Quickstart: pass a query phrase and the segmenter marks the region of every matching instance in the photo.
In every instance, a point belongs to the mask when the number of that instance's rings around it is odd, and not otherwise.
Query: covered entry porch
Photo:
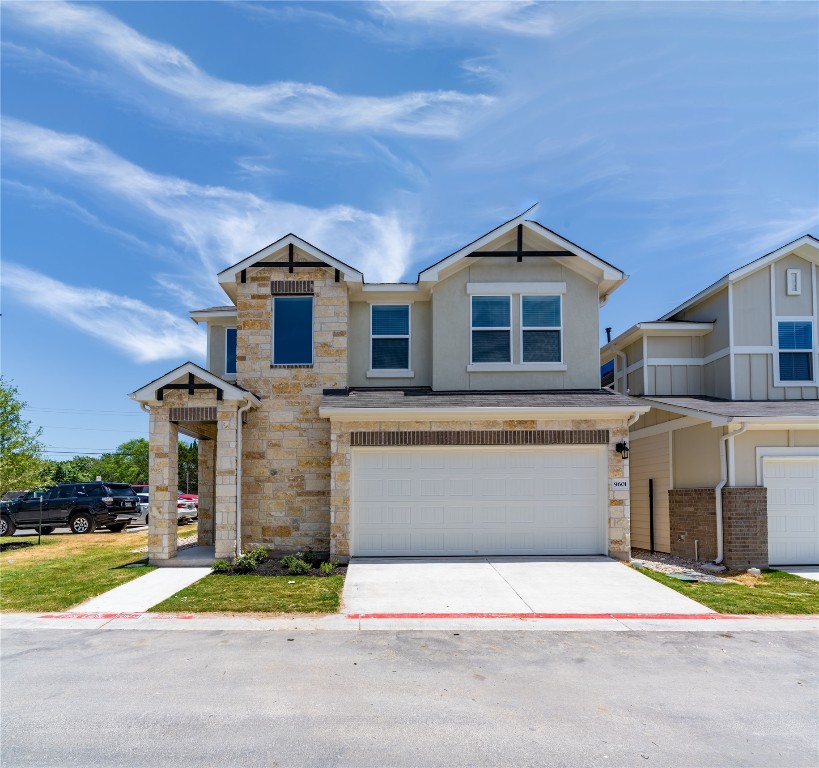
[[[189,361],[131,394],[150,415],[149,440],[149,517],[148,546],[149,562],[153,565],[200,565],[214,559],[231,559],[239,552],[241,544],[237,535],[241,522],[241,455],[242,425],[246,411],[259,405],[259,399],[251,393],[218,377]],[[178,441],[180,434],[199,440],[198,461],[198,486],[199,502],[197,547],[177,554]]]

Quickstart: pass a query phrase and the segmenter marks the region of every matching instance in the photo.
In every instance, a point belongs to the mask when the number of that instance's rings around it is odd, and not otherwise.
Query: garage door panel
[[[769,562],[774,565],[819,564],[819,462],[819,457],[766,457],[763,462],[764,483],[768,490],[768,538]]]
[[[353,451],[353,554],[362,556],[513,554],[599,554],[603,549],[605,521],[605,481],[600,464],[606,458],[597,447],[576,447],[555,449],[499,449],[495,448],[451,449],[422,448]]]

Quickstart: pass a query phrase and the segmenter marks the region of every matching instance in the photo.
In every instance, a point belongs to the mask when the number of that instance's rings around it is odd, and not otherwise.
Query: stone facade
[[[763,487],[724,487],[722,493],[723,519],[723,562],[729,569],[744,569],[750,567],[766,567],[768,562],[767,489]],[[693,489],[673,489],[669,491],[669,507],[671,534],[671,555],[695,559],[695,542],[697,542],[696,553],[700,561],[714,560],[717,556],[717,537],[716,498],[714,488],[697,488]]]
[[[244,284],[237,278],[238,335],[237,344],[237,384],[255,393],[262,401],[261,407],[249,410],[243,434],[242,499],[242,538],[245,549],[260,543],[276,552],[293,552],[310,546],[320,553],[330,550],[330,424],[317,413],[324,388],[345,388],[347,383],[347,334],[348,300],[346,283],[335,281],[334,271],[321,268],[303,268],[289,276],[284,268],[249,268]],[[284,295],[304,292],[310,286],[314,296],[314,361],[312,366],[272,366],[272,289]]]
[[[345,561],[350,558],[350,506],[352,451],[352,434],[360,432],[410,433],[425,432],[499,432],[498,440],[483,440],[483,444],[501,444],[501,432],[543,430],[547,431],[590,432],[600,430],[607,432],[608,440],[606,448],[608,468],[608,555],[626,561],[630,556],[629,491],[612,491],[610,480],[628,478],[628,464],[615,449],[616,443],[626,440],[628,435],[627,420],[567,420],[393,421],[374,422],[370,421],[333,421],[331,435],[332,476],[330,550],[336,560]],[[390,438],[390,444],[410,444],[409,438],[406,442]],[[590,444],[580,440],[573,444]],[[522,440],[516,444],[527,444]]]
[[[729,568],[744,569],[751,567],[768,567],[767,487],[725,487],[723,491],[723,512],[725,563]]]

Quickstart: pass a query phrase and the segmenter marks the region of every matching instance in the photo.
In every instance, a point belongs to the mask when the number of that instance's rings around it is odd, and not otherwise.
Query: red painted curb
[[[734,615],[709,613],[705,614],[663,614],[611,613],[589,614],[573,613],[386,613],[374,613],[370,614],[346,614],[348,619],[370,620],[387,619],[516,619],[520,620],[535,619],[584,619],[597,620],[601,619],[686,620],[719,620],[762,619],[771,618],[795,620],[816,619],[816,616],[804,615],[780,616],[774,617],[767,615]]]

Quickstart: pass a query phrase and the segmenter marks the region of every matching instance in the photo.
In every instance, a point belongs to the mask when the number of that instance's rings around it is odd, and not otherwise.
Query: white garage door
[[[819,564],[819,457],[764,458],[764,483],[768,490],[769,561],[772,565]]]
[[[554,448],[390,448],[354,450],[352,472],[352,554],[359,556],[580,555],[605,553],[605,455],[603,447],[566,447]]]

